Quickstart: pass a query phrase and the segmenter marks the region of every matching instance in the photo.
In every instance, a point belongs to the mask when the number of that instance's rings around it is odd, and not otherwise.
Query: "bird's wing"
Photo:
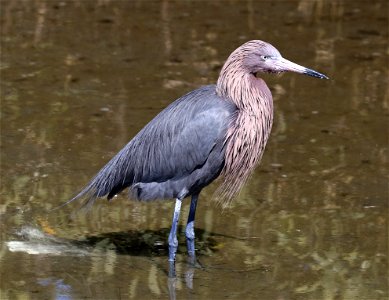
[[[216,143],[223,142],[234,107],[229,103],[221,99],[216,95],[214,86],[207,86],[189,93],[171,104],[155,118],[132,140],[138,144],[137,151],[133,152],[131,156],[136,157],[134,172],[135,181],[148,182],[158,181],[159,182],[182,177],[192,172],[204,164]]]
[[[182,177],[200,168],[206,161],[213,148],[219,142],[224,142],[226,131],[236,109],[232,103],[218,97],[215,91],[215,85],[200,88],[191,92],[176,100],[160,113],[149,123],[117,154],[107,163],[80,193],[69,202],[81,197],[87,198],[86,204],[92,204],[96,198],[108,195],[108,200],[125,188],[140,182],[146,183],[151,182],[162,182]]]

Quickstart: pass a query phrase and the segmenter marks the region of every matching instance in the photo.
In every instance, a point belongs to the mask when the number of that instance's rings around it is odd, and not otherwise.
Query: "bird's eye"
[[[271,59],[271,56],[263,55],[262,54],[261,59],[266,60]]]

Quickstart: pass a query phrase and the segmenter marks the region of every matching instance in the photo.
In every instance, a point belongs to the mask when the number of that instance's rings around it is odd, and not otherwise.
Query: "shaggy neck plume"
[[[248,71],[241,64],[241,59],[234,59],[234,52],[225,64],[222,70],[217,83],[217,92],[219,96],[234,103],[238,109],[237,114],[227,132],[225,139],[226,148],[225,155],[225,164],[222,173],[224,176],[224,181],[217,192],[217,198],[224,205],[228,205],[229,203],[239,191],[253,171],[255,167],[260,161],[270,134],[273,120],[273,102],[271,93],[264,81]]]

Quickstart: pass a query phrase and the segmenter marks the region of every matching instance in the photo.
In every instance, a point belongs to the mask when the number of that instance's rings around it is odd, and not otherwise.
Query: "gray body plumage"
[[[105,165],[84,189],[74,199],[84,196],[91,205],[97,197],[107,196],[108,200],[128,186],[132,198],[143,200],[184,197],[197,193],[216,178],[224,167],[225,147],[224,142],[227,130],[234,121],[236,108],[232,102],[217,96],[215,84],[202,87],[183,96],[172,103],[161,112],[149,123],[114,157]]]

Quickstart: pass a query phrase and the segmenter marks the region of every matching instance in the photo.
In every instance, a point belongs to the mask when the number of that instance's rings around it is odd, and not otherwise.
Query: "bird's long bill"
[[[311,69],[305,67],[292,62],[288,60],[281,57],[275,62],[274,63],[279,70],[282,71],[289,71],[307,75],[318,78],[323,79],[329,79],[327,76]]]

